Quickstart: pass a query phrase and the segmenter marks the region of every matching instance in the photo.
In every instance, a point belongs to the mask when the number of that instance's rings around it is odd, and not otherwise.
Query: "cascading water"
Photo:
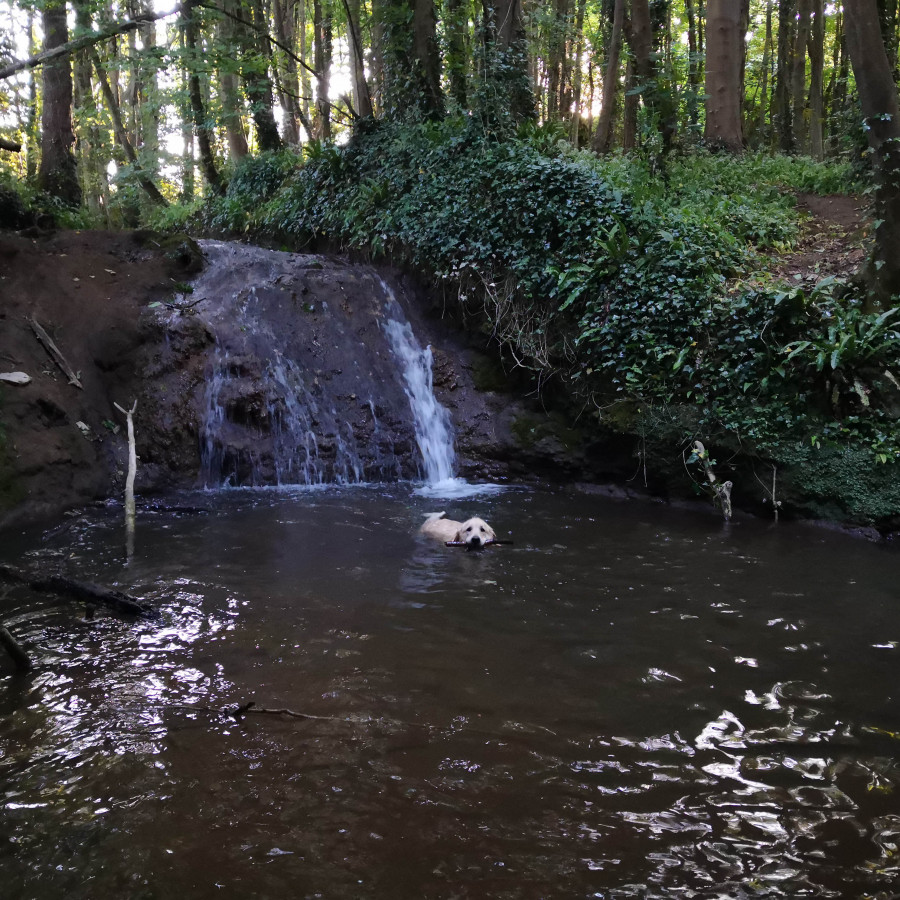
[[[422,457],[426,482],[430,486],[436,486],[453,480],[454,451],[449,413],[436,399],[433,389],[433,358],[430,346],[423,349],[416,339],[409,323],[391,319],[383,325],[394,354],[401,366],[415,426],[416,438]]]
[[[450,415],[434,397],[431,347],[422,348],[391,288],[370,269],[339,264],[326,259],[216,242],[202,242],[210,263],[193,288],[204,336],[213,339],[202,401],[200,437],[203,482],[207,487],[234,486],[346,484],[425,478],[423,493],[456,498],[476,491],[454,475],[454,448]]]

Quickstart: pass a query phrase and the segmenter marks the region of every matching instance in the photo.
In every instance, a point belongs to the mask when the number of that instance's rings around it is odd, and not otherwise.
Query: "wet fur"
[[[470,549],[480,547],[491,541],[496,540],[496,535],[492,528],[481,518],[474,517],[462,522],[447,519],[444,512],[429,514],[419,531],[425,535],[441,541],[465,542]]]

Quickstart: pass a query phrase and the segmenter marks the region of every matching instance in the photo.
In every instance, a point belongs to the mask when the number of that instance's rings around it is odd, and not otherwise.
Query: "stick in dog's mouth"
[[[491,540],[478,545],[473,545],[464,541],[446,541],[445,545],[449,547],[466,547],[468,551],[474,548],[481,549],[495,545],[510,545],[514,542],[510,540]]]

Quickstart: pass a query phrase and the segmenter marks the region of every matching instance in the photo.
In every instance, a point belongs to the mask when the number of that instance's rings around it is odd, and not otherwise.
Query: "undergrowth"
[[[299,157],[285,152],[246,159],[234,174],[226,195],[189,211],[167,210],[165,225],[249,236],[297,249],[319,240],[382,257],[432,275],[456,305],[506,348],[518,364],[562,379],[591,404],[599,424],[631,431],[650,423],[673,441],[718,440],[750,454],[774,459],[803,447],[852,448],[874,464],[900,461],[896,415],[900,351],[899,316],[866,313],[850,286],[827,280],[813,290],[741,287],[740,278],[765,267],[760,252],[786,251],[798,237],[793,192],[844,193],[854,189],[847,167],[797,158],[698,154],[670,159],[664,173],[653,173],[644,161],[620,156],[597,159],[534,127],[520,139],[495,143],[461,120],[435,124],[371,126],[343,147],[313,141]]]

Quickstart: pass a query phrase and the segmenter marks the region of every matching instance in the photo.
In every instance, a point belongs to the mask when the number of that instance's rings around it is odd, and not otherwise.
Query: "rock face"
[[[415,478],[418,468],[410,409],[398,367],[385,340],[383,324],[389,317],[403,314],[391,290],[374,271],[315,256],[279,252],[233,244],[203,242],[208,266],[176,309],[159,309],[156,322],[164,336],[164,349],[148,368],[150,378],[168,380],[186,370],[193,374],[186,411],[184,389],[174,385],[155,398],[154,417],[163,422],[195,422],[196,469],[204,486],[234,485],[347,483]]]

